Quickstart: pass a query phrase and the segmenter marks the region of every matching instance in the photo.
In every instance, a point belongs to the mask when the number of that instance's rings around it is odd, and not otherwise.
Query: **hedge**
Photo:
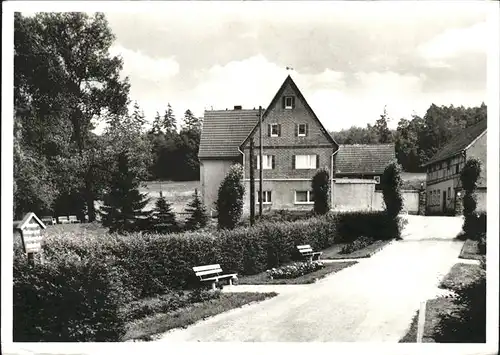
[[[14,269],[14,341],[99,341],[120,339],[125,321],[130,317],[120,311],[124,306],[140,299],[165,294],[174,294],[176,290],[195,288],[200,284],[192,270],[192,266],[217,263],[221,264],[224,271],[247,275],[256,274],[294,260],[297,253],[296,245],[309,244],[316,250],[325,249],[339,242],[351,241],[360,236],[376,239],[388,239],[396,236],[398,227],[384,212],[331,214],[293,222],[261,222],[252,227],[242,227],[231,230],[223,230],[212,233],[205,231],[161,235],[136,233],[124,235],[102,233],[98,231],[73,234],[61,233],[45,237],[42,244],[45,263],[30,267],[21,253],[16,254]],[[186,299],[172,296],[172,303],[183,304]],[[131,312],[150,312],[148,307]]]

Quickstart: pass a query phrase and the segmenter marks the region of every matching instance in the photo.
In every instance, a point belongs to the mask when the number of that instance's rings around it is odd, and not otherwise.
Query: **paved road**
[[[405,334],[421,301],[434,297],[440,292],[437,286],[442,278],[456,262],[463,242],[452,240],[460,230],[461,220],[455,217],[431,217],[409,216],[409,223],[402,241],[394,242],[372,257],[306,287],[296,287],[280,294],[275,298],[218,315],[181,330],[175,330],[162,335],[158,341],[321,341],[346,342],[373,341],[396,342]]]

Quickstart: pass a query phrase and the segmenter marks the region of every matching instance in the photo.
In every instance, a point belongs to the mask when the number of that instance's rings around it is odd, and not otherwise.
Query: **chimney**
[[[242,110],[242,106],[240,105],[236,105],[235,107],[234,105],[234,110]]]

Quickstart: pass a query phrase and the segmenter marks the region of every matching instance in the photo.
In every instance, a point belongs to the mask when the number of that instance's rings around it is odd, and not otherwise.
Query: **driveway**
[[[373,341],[396,342],[405,334],[420,302],[439,295],[438,284],[456,262],[463,242],[452,240],[460,231],[462,220],[456,217],[434,217],[408,216],[409,221],[403,240],[392,243],[369,259],[362,260],[357,264],[325,278],[314,284],[290,289],[269,300],[224,313],[198,323],[185,329],[171,331],[162,335],[158,341],[275,341],[292,342],[309,341],[352,342]]]

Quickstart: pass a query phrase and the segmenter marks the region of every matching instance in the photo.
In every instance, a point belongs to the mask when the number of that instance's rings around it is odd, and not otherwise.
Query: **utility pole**
[[[253,136],[250,141],[250,156],[249,154],[250,162],[250,216],[250,226],[254,225],[255,221],[255,186],[254,165],[254,141]]]
[[[260,219],[262,217],[263,207],[263,193],[262,188],[263,190],[263,148],[262,143],[263,145],[262,138],[262,108],[263,107],[259,106],[259,144],[260,148],[259,155],[259,164],[260,162],[259,171],[259,215]]]

